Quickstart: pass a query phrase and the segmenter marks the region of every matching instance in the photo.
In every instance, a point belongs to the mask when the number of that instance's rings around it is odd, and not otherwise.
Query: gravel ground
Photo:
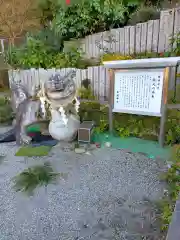
[[[159,239],[156,227],[157,227],[156,217],[154,211],[153,201],[162,198],[164,185],[159,180],[160,166],[158,161],[147,158],[141,154],[133,154],[121,150],[107,149],[96,149],[89,155],[85,154],[79,155],[71,151],[67,152],[62,151],[59,146],[54,147],[49,156],[40,158],[35,158],[15,157],[14,155],[17,150],[15,143],[8,144],[0,144],[0,154],[6,154],[0,165],[0,240],[78,240],[82,239],[101,240],[123,240]],[[18,193],[14,191],[12,178],[29,166],[45,162],[50,161],[55,171],[66,174],[66,178],[59,179],[58,184],[54,185],[48,185],[47,189],[42,187],[37,189],[34,196],[28,197],[22,193]],[[146,238],[142,238],[143,235],[148,233],[156,235],[156,237]]]

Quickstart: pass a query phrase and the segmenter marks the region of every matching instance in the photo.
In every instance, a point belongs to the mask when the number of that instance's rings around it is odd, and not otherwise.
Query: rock
[[[31,137],[24,135],[20,136],[22,137],[22,142],[20,142],[24,145],[26,145],[30,144],[30,143],[32,139]]]
[[[64,152],[68,152],[72,151],[72,147],[66,146],[67,147],[63,147],[62,149]]]
[[[87,151],[85,154],[87,155],[91,155],[91,153]]]
[[[76,148],[74,149],[75,153],[80,154],[85,153],[86,152],[85,148]]]
[[[88,150],[91,151],[96,149],[96,147],[97,149],[96,144],[91,144],[88,146]]]
[[[105,142],[104,146],[105,144],[105,148],[106,147],[110,148],[112,146],[111,142]]]
[[[49,124],[49,129],[48,129],[51,136],[55,139],[59,141],[63,141],[67,142],[71,141],[77,132],[80,124],[79,117],[75,115],[71,114],[66,116],[67,123],[64,122],[63,117],[62,117],[60,112],[54,109],[52,109],[51,112],[52,119]]]
[[[79,148],[89,149],[88,148],[88,144],[86,143],[79,143],[78,149]]]

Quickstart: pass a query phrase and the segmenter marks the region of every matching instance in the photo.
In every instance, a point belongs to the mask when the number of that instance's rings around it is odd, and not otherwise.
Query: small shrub
[[[33,194],[35,189],[39,186],[46,186],[51,183],[55,183],[57,181],[57,177],[61,175],[59,173],[55,173],[49,162],[47,162],[43,164],[45,165],[39,165],[32,167],[29,168],[25,170],[17,176],[14,179],[15,184],[14,185],[15,190],[18,191],[25,192],[31,195]]]
[[[67,39],[76,38],[81,38],[95,32],[99,32],[109,28],[113,26],[123,26],[126,20],[125,14],[128,14],[127,7],[124,6],[121,1],[119,2],[115,1],[108,1],[94,0],[92,1],[82,1],[75,4],[71,5],[66,9],[59,8],[59,10],[52,22],[52,26],[53,25],[57,33],[59,33]]]
[[[180,144],[177,144],[173,146],[172,149],[172,158],[173,162],[179,165],[180,161]]]
[[[130,20],[128,22],[129,25],[134,25],[138,23],[142,23],[146,22],[150,20],[153,20],[160,19],[160,11],[158,10],[153,6],[142,6],[135,11],[137,12],[135,12],[130,16]]]
[[[107,119],[102,118],[102,120],[101,118],[99,124],[95,129],[95,133],[103,133],[107,131],[108,129],[108,124],[109,126]]]
[[[123,56],[117,53],[107,53],[109,54],[104,54],[101,58],[101,65],[104,61],[108,61],[121,60],[129,60],[134,58],[131,56]]]
[[[157,58],[158,57],[158,53],[154,52],[140,52],[142,53],[137,53],[133,55],[132,54],[132,58],[137,59],[152,58]]]
[[[172,218],[173,207],[170,202],[170,201],[164,198],[157,204],[158,206],[161,214],[160,215],[160,216],[161,229],[160,230],[164,233],[166,234],[167,231]]]
[[[9,99],[6,97],[0,97],[0,123],[2,124],[6,124],[6,123],[8,124],[12,122],[14,115]]]
[[[78,90],[78,95],[81,99],[85,99],[92,100],[96,99],[96,98],[92,92],[92,90],[90,86],[86,87],[88,88],[83,87]]]
[[[88,67],[89,66],[95,66],[99,64],[99,61],[98,61],[94,59],[89,60],[84,58],[81,50],[76,48],[72,45],[70,50],[66,52],[63,52],[58,49],[54,46],[50,46],[50,45],[47,41],[33,37],[27,37],[26,43],[24,44],[19,48],[13,47],[15,48],[9,49],[6,53],[6,58],[7,62],[15,68],[21,68],[25,69],[36,68],[45,68],[43,69],[56,68],[58,69],[63,68],[70,68],[68,67],[84,69]]]
[[[174,52],[176,56],[180,56],[180,32],[179,32],[171,39],[171,43],[173,47],[173,54]]]
[[[173,211],[180,192],[180,145],[176,145],[172,147],[172,151],[171,156],[169,160],[171,161],[171,165],[169,169],[162,175],[162,180],[165,180],[167,184],[167,192],[163,198],[159,203],[159,205],[161,213],[160,217],[161,223],[161,229],[164,233],[165,232],[167,231],[172,218]]]
[[[93,58],[89,59],[87,59],[83,57],[81,58],[80,58],[77,64],[77,68],[81,69],[85,69],[89,67],[98,66],[100,65],[100,60],[98,59]]]
[[[125,137],[132,136],[148,140],[157,141],[158,139],[159,130],[160,122],[160,118],[158,117],[141,116],[119,113],[114,113],[113,116],[114,121],[113,124],[115,132],[121,137]],[[107,131],[109,123],[108,112],[108,106],[98,103],[90,102],[81,102],[79,113],[81,121],[86,120],[91,120],[95,121],[96,125],[97,125],[96,132],[100,132]],[[179,129],[180,121],[180,112],[175,109],[169,110],[167,115],[166,130],[166,138],[165,143],[168,145],[178,144],[180,141],[180,127]],[[88,99],[95,98],[89,88],[87,95],[83,95]],[[91,96],[92,98],[88,97]]]

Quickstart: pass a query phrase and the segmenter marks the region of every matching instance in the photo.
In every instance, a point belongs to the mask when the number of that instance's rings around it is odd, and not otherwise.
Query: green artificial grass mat
[[[50,146],[39,146],[35,147],[31,146],[24,146],[26,147],[22,147],[16,152],[15,156],[25,156],[29,157],[38,156],[47,156],[50,151],[53,148]]]
[[[26,128],[28,129],[25,131],[30,132],[39,132],[40,130],[40,125],[39,124],[35,124]]]
[[[168,159],[170,156],[171,151],[170,153],[171,148],[169,147],[163,147],[165,148],[160,147],[159,143],[154,141],[139,139],[140,138],[131,137],[123,138],[109,134],[108,132],[106,133],[94,134],[93,137],[93,141],[96,142],[100,143],[102,148],[104,147],[104,143],[107,142],[111,142],[113,148],[118,149],[127,149],[132,152],[138,152],[145,153],[148,157],[153,159],[154,158],[159,157],[164,159]]]

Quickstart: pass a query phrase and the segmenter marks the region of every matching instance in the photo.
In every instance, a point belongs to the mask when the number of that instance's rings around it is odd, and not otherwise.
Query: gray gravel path
[[[14,143],[10,144],[0,144],[0,154],[7,154],[0,165],[0,240],[78,240],[82,239],[103,240],[116,240],[127,239],[138,240],[143,239],[142,235],[149,232],[151,235],[156,229],[156,219],[151,201],[159,199],[163,193],[163,186],[159,179],[159,164],[155,160],[149,159],[142,155],[127,153],[121,150],[105,149],[98,149],[93,151],[92,155],[79,155],[72,152],[64,152],[57,146],[51,151],[50,156],[41,158],[34,158],[14,157],[17,148]],[[59,172],[67,174],[67,178],[59,179],[58,184],[48,186],[47,190],[42,187],[37,189],[33,197],[28,197],[22,193],[16,193],[13,188],[12,178],[29,166],[45,162],[47,160],[51,162],[54,169]],[[159,239],[156,231],[156,237],[148,239]]]

